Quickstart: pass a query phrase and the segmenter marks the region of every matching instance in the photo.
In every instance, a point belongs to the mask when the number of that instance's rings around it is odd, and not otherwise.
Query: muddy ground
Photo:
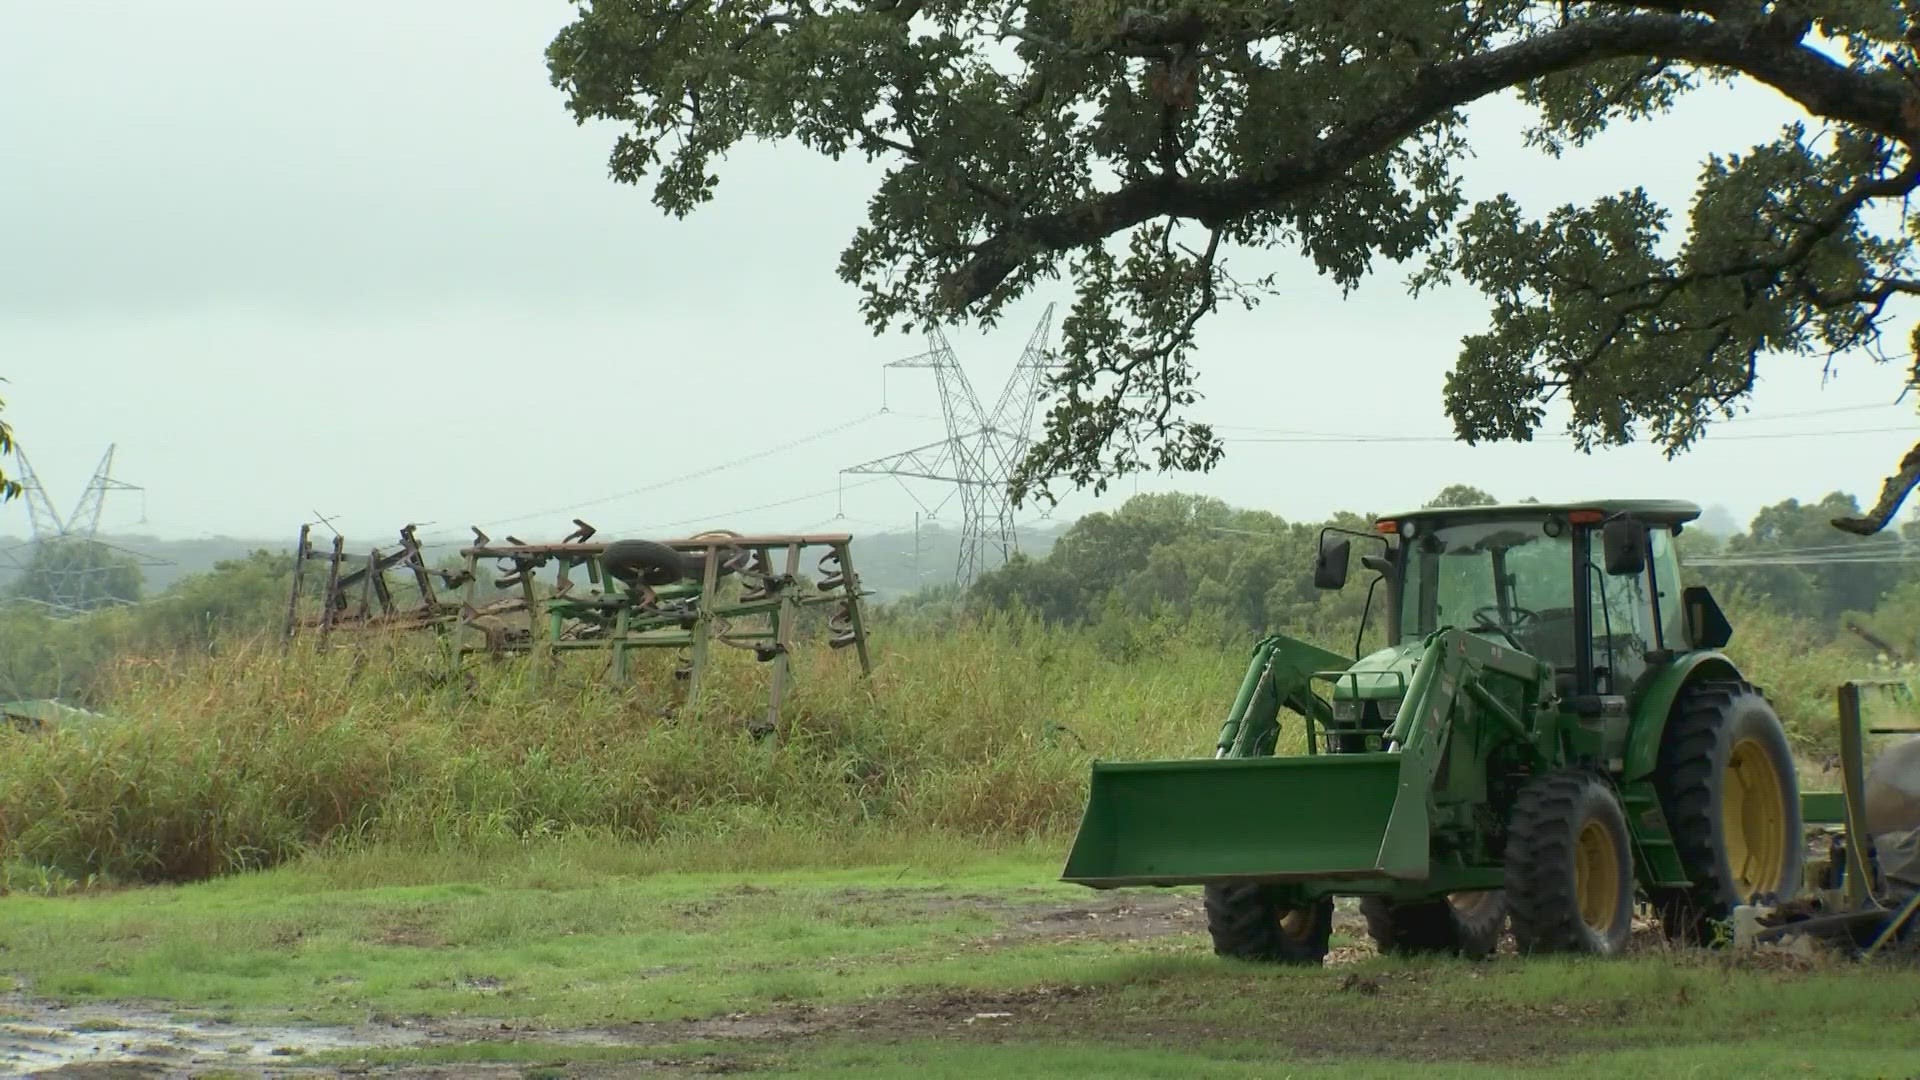
[[[752,1068],[730,1056],[829,1038],[888,1041],[931,1037],[1000,1040],[1050,1031],[1081,1034],[1121,1024],[1121,1038],[1152,1037],[1184,1042],[1244,1036],[1163,1011],[1150,1020],[1154,1031],[1133,1030],[1100,999],[1111,992],[1068,986],[985,992],[904,993],[883,1001],[831,1007],[795,1006],[763,1013],[561,1030],[529,1024],[420,1017],[333,1027],[235,1024],[124,1003],[55,1006],[23,993],[0,995],[0,1073],[43,1077],[136,1078],[232,1076],[521,1076],[529,1072],[526,1063],[492,1065],[320,1066],[299,1062],[302,1054],[418,1049],[483,1042],[524,1042],[556,1047],[635,1048],[636,1057],[606,1068],[611,1073],[699,1074]],[[969,942],[971,948],[992,949],[1040,941],[1141,940],[1200,931],[1205,921],[1197,895],[1112,896],[1081,905],[1020,903],[1003,897],[945,896],[927,899],[929,913],[955,906],[992,907],[1010,916],[1003,928]],[[1518,1016],[1484,1017],[1469,1030],[1415,1011],[1368,1033],[1399,1057],[1520,1062],[1553,1049],[1555,1027]],[[1352,1032],[1307,1025],[1287,1037],[1302,1055],[1353,1053]],[[1359,914],[1345,904],[1336,913],[1335,932],[1363,944],[1336,947],[1328,965],[1349,965],[1373,955]],[[1427,975],[1416,971],[1384,975],[1349,974],[1329,988],[1368,997],[1392,995],[1398,983],[1420,983]],[[644,1047],[705,1045],[711,1050],[686,1059],[646,1060]],[[911,894],[850,889],[845,901],[896,900]],[[1657,948],[1658,931],[1640,926],[1635,937],[1641,948]],[[570,1067],[567,1075],[592,1075],[594,1068]]]
[[[252,1025],[186,1018],[172,1011],[122,1004],[52,1005],[22,993],[0,995],[0,1074],[70,1078],[196,1077],[214,1073],[266,1076],[363,1075],[520,1075],[525,1066],[372,1069],[303,1067],[296,1059],[299,1054],[426,1047],[481,1041],[533,1040],[543,1044],[608,1047],[739,1041],[765,1042],[834,1033],[856,1035],[872,1030],[935,1031],[951,1023],[963,1027],[1006,1018],[1013,995],[981,999],[976,1007],[961,996],[906,998],[878,1007],[809,1009],[678,1022],[648,1022],[585,1030],[554,1030],[531,1025],[412,1018],[344,1027]],[[999,896],[946,896],[925,899],[930,915],[958,907],[999,911],[1010,918],[1001,929],[970,942],[971,947],[989,949],[1020,943],[1085,939],[1139,940],[1193,931],[1204,924],[1197,896],[1109,897],[1087,905],[1025,904]],[[844,902],[899,901],[913,891],[847,890]]]

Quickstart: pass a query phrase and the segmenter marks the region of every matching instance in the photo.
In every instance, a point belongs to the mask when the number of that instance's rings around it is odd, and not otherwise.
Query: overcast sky
[[[881,365],[924,348],[918,338],[872,335],[835,271],[839,251],[862,219],[874,172],[790,147],[748,147],[725,163],[717,202],[683,222],[659,214],[646,192],[607,179],[608,129],[575,127],[546,75],[541,51],[572,10],[562,2],[420,0],[299,5],[183,0],[162,4],[0,1],[0,367],[7,418],[64,511],[109,443],[118,444],[117,476],[147,489],[109,504],[106,525],[167,535],[291,535],[317,512],[375,543],[409,520],[441,533],[508,519],[521,536],[558,538],[575,511],[609,532],[687,533],[697,527],[772,529],[903,524],[946,492],[839,475],[841,468],[941,436],[932,380],[895,372],[883,416]],[[1237,443],[1212,475],[1142,478],[1137,489],[1192,489],[1294,518],[1416,504],[1450,482],[1472,482],[1502,496],[1664,495],[1724,504],[1743,521],[1765,503],[1846,488],[1867,499],[1912,439],[1912,404],[1896,405],[1902,371],[1854,360],[1823,388],[1818,360],[1766,364],[1752,417],[1726,426],[1673,464],[1648,447],[1581,456],[1553,426],[1536,445]],[[1440,390],[1461,336],[1482,325],[1476,296],[1407,299],[1393,266],[1362,296],[1344,301],[1292,252],[1237,256],[1237,274],[1279,271],[1288,295],[1251,313],[1223,312],[1203,329],[1200,415],[1245,438],[1269,431],[1447,436]],[[1556,163],[1519,149],[1515,106],[1478,110],[1473,196],[1509,189],[1535,209],[1640,183],[1682,205],[1706,146],[1735,151],[1769,137],[1789,111],[1771,91],[1702,94],[1669,121],[1616,135]],[[1025,303],[991,336],[959,330],[953,342],[990,404],[1046,304],[1071,300],[1064,288]],[[704,478],[659,487],[678,475],[850,423],[839,433]],[[1137,488],[1128,481],[1105,499],[1067,498],[1063,515],[1114,505]],[[25,533],[25,508],[0,506],[0,533]]]

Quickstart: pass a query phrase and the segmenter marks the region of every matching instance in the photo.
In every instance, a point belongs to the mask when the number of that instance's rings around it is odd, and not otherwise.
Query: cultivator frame
[[[749,651],[772,668],[767,725],[775,726],[790,680],[790,653],[805,610],[837,604],[827,621],[831,649],[855,649],[863,676],[871,676],[871,660],[860,601],[863,595],[852,563],[850,533],[741,535],[724,529],[654,544],[698,559],[698,581],[653,582],[608,568],[606,556],[617,545],[593,541],[594,527],[576,519],[576,530],[559,543],[531,544],[509,535],[501,544],[474,527],[474,542],[462,551],[466,592],[451,630],[458,655],[524,653],[547,659],[567,650],[610,649],[612,678],[623,683],[631,677],[631,652],[636,649],[681,649],[688,654],[674,676],[688,685],[686,704],[698,702],[712,647],[720,645]],[[503,571],[494,586],[519,589],[521,594],[481,607],[474,604],[484,562],[490,559]],[[805,553],[824,548],[815,565],[822,577],[810,587],[800,574]],[[557,575],[550,592],[541,593],[534,575],[551,564]],[[739,595],[720,600],[723,577],[739,580]],[[524,612],[528,620],[524,632],[511,625],[506,617]],[[590,588],[577,593],[582,574]]]
[[[371,549],[361,566],[342,572],[347,562],[344,536],[336,532],[328,549],[313,545],[310,524],[302,524],[296,543],[294,568],[282,638],[290,642],[303,627],[317,630],[324,645],[334,630],[415,629],[444,626],[458,617],[460,605],[441,600],[432,578],[441,577],[442,588],[453,589],[464,583],[463,575],[428,568],[412,523],[400,529],[397,550]],[[326,568],[319,613],[303,616],[300,610],[308,563],[321,562]],[[423,600],[419,605],[404,609],[397,606],[387,574],[399,571],[411,576]],[[354,589],[360,591],[357,604],[349,598]]]
[[[633,649],[680,649],[687,654],[674,676],[688,686],[684,705],[697,702],[715,645],[744,649],[772,667],[766,728],[774,731],[791,680],[790,653],[806,611],[834,604],[826,621],[830,649],[854,649],[864,676],[871,676],[872,665],[849,533],[744,535],[721,529],[667,541],[595,541],[596,527],[576,517],[573,530],[557,543],[530,543],[509,534],[500,542],[472,526],[473,541],[458,552],[464,564],[456,571],[429,568],[412,524],[402,529],[397,551],[372,550],[361,567],[346,570],[345,539],[336,533],[329,550],[314,546],[309,525],[300,530],[283,638],[290,642],[304,626],[317,629],[323,648],[334,630],[435,630],[445,637],[455,657],[525,654],[544,661],[575,650],[609,650],[611,677],[620,684],[630,681]],[[658,581],[625,565],[609,567],[608,552],[626,548],[630,556],[635,545],[656,555],[671,554],[677,564]],[[326,565],[320,612],[302,617],[300,610],[309,562]],[[405,610],[396,604],[388,573],[410,573],[424,601]],[[810,582],[801,576],[804,557],[822,549],[814,564],[820,580]],[[479,590],[488,584],[511,595],[483,602]],[[739,582],[738,594],[722,599],[722,586]],[[536,576],[550,567],[555,575],[549,584]],[[490,576],[482,563],[493,562],[499,576]],[[458,601],[443,595],[459,588]]]

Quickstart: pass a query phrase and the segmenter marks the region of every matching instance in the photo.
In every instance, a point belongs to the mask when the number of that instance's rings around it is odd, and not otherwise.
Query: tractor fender
[[[1687,685],[1699,679],[1738,680],[1743,677],[1731,659],[1718,650],[1703,650],[1684,655],[1655,673],[1639,692],[1624,758],[1623,779],[1630,782],[1648,778],[1656,769],[1664,731],[1676,700]]]

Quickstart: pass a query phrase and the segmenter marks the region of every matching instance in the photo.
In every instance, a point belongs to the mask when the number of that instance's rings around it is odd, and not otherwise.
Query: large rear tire
[[[1521,790],[1511,816],[1505,854],[1506,895],[1516,945],[1521,954],[1563,952],[1609,955],[1623,951],[1631,936],[1634,888],[1634,870],[1625,815],[1613,789],[1599,777],[1578,769],[1537,776]]]
[[[1318,965],[1325,961],[1331,938],[1333,900],[1329,896],[1304,906],[1284,904],[1278,899],[1279,889],[1264,885],[1206,886],[1203,901],[1216,955],[1255,961]]]
[[[1651,897],[1668,939],[1695,945],[1714,941],[1714,924],[1726,920],[1738,904],[1778,902],[1799,890],[1803,871],[1803,826],[1795,765],[1783,725],[1763,694],[1743,681],[1704,681],[1685,687],[1664,729],[1654,782],[1681,863],[1693,884],[1688,889],[1660,890]]]
[[[1396,955],[1443,953],[1479,960],[1493,954],[1505,933],[1508,915],[1505,894],[1498,890],[1453,894],[1440,899],[1394,904],[1381,897],[1369,896],[1361,900],[1361,911],[1366,920],[1369,933],[1381,953]]]

